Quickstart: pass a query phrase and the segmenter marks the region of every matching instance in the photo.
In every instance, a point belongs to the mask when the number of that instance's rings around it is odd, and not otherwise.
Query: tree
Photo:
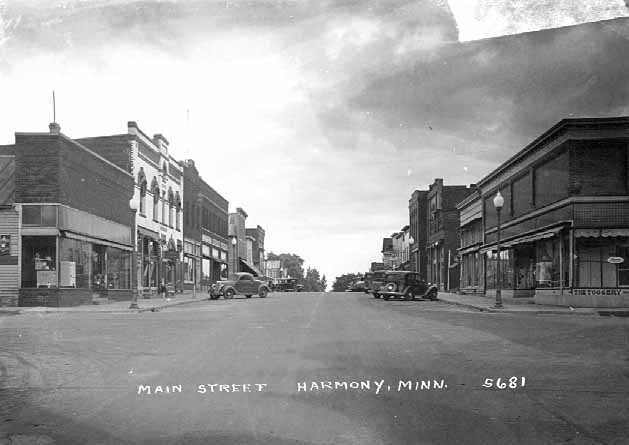
[[[304,291],[311,292],[325,292],[327,286],[325,280],[325,276],[322,280],[320,277],[320,274],[318,270],[314,268],[308,268],[306,274],[304,281]]]
[[[351,273],[349,274],[344,274],[336,278],[332,286],[332,290],[336,292],[342,292],[346,290],[352,283],[362,278],[360,275]]]
[[[322,279],[320,281],[321,286],[322,290],[322,292],[325,292],[327,289],[327,281],[325,275],[323,275]]]

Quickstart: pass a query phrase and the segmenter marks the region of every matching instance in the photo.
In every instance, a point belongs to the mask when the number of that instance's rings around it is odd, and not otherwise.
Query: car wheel
[[[231,299],[233,298],[235,293],[233,289],[229,288],[231,289],[227,289],[224,293],[224,299]]]
[[[264,298],[266,297],[268,293],[267,289],[263,288],[259,290],[259,294],[258,294],[260,298]]]
[[[437,295],[437,291],[438,290],[434,289],[429,292],[428,297],[430,300],[435,301],[438,299]]]
[[[373,294],[374,298],[378,299],[380,298],[380,294],[376,293]]]
[[[410,290],[406,293],[405,298],[405,300],[410,301],[414,300],[415,298],[415,296],[412,290]]]
[[[250,298],[253,296],[251,295],[246,295],[246,298]]]

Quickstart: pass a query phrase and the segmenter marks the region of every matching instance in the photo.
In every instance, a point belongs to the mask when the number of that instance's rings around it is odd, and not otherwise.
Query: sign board
[[[10,253],[10,235],[0,235],[0,255],[9,255]]]
[[[179,252],[178,252],[175,250],[166,250],[164,253],[164,258],[168,259],[169,260],[178,260],[179,258]]]
[[[620,264],[624,262],[624,258],[620,257],[609,257],[607,260],[608,263],[615,264]]]

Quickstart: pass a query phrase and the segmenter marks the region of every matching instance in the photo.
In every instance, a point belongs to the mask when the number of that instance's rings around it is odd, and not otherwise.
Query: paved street
[[[442,302],[385,302],[360,293],[275,293],[266,298],[205,301],[144,313],[29,313],[0,315],[0,443],[74,443],[309,444],[562,443],[627,443],[629,439],[629,345],[629,318],[480,312]],[[493,379],[491,388],[482,387],[486,379]]]

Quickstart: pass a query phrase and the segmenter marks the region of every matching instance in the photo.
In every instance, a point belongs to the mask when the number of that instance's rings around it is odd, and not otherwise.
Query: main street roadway
[[[72,313],[3,315],[0,319],[0,443],[80,444],[404,444],[629,443],[629,319],[616,317],[500,314],[476,312],[437,301],[387,302],[359,293],[274,293],[265,298],[207,301],[146,313]]]

